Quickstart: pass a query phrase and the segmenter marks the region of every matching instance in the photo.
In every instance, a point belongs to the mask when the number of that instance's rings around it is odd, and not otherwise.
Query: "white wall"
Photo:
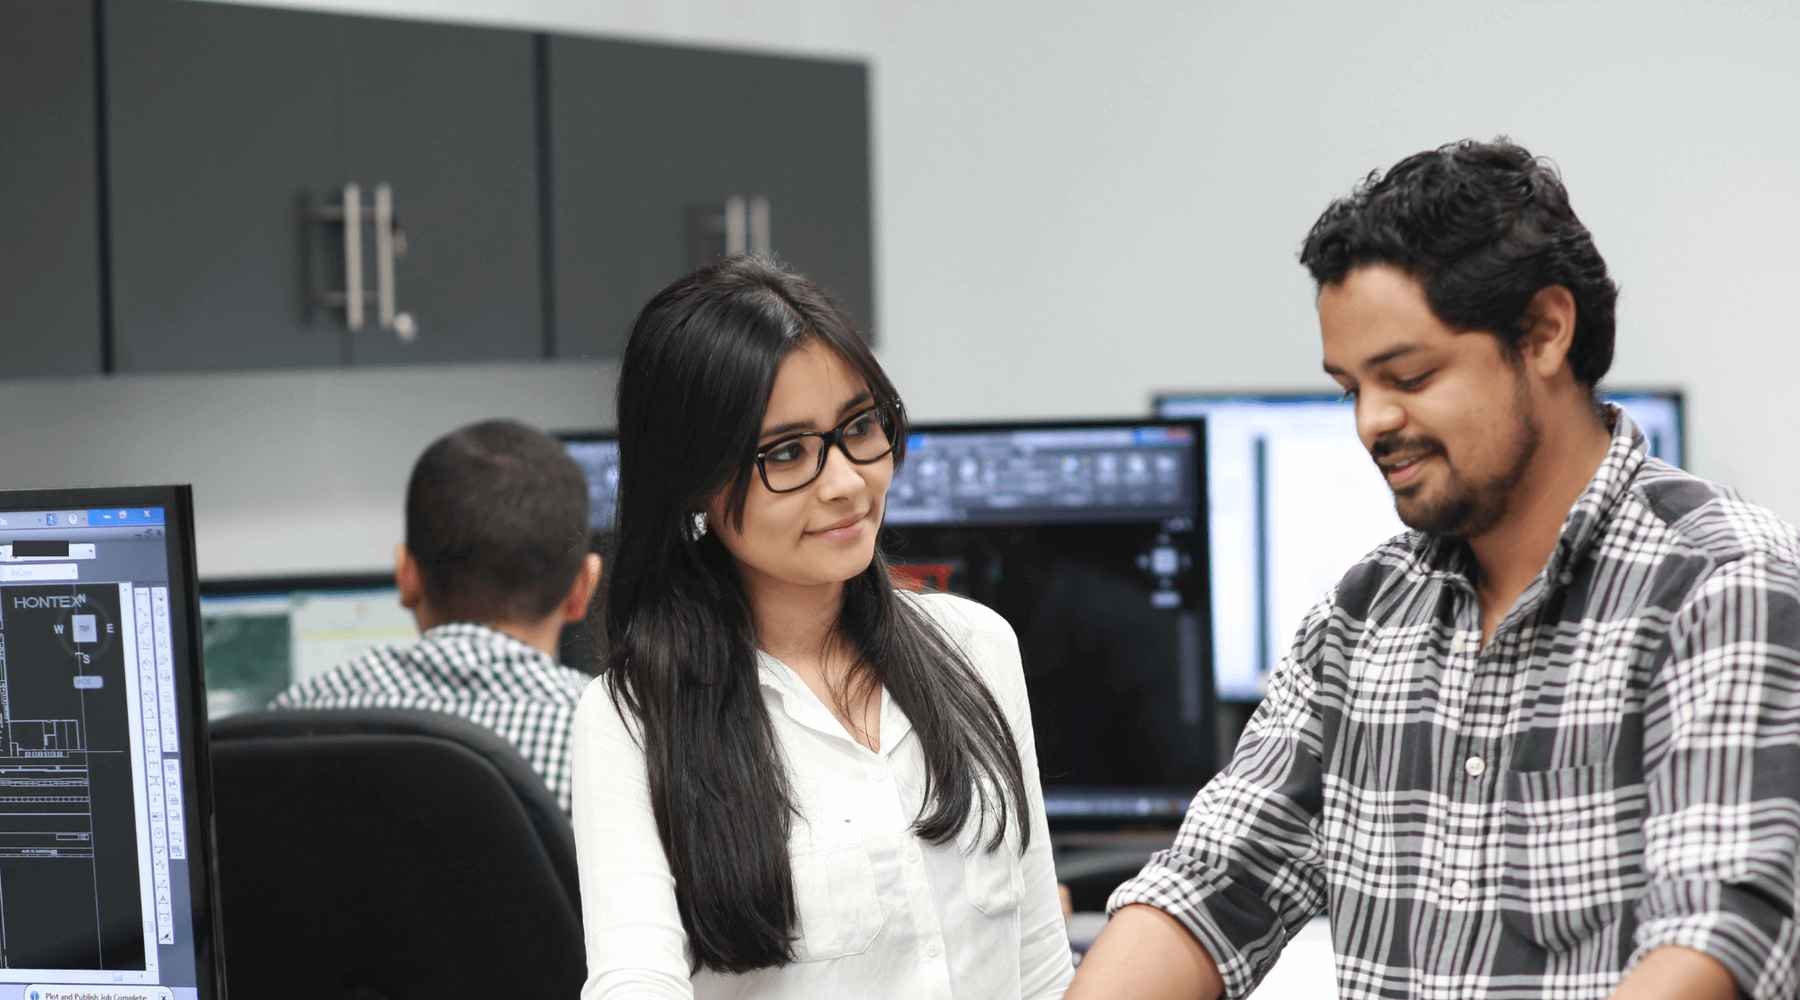
[[[412,462],[428,443],[452,427],[487,417],[511,417],[550,429],[580,429],[610,425],[615,371],[609,366],[565,363],[463,366],[403,370],[148,376],[25,381],[0,384],[0,485],[13,488],[190,482],[194,483],[200,570],[207,577],[390,569],[393,545],[402,538],[404,489]]]
[[[1786,0],[1720,2],[1454,3],[1145,0],[1134,4],[963,0],[685,0],[259,0],[297,6],[860,57],[874,65],[877,273],[883,356],[918,417],[1137,413],[1156,387],[1322,388],[1309,284],[1292,257],[1311,219],[1365,171],[1450,138],[1507,133],[1557,161],[1624,290],[1615,384],[1678,385],[1689,392],[1692,465],[1800,521],[1800,464],[1787,459],[1800,419],[1787,404],[1800,351],[1790,298],[1800,276],[1800,131],[1790,124],[1800,99],[1800,9]],[[0,427],[43,412],[27,401],[70,399],[49,437],[0,436],[17,484],[189,475],[201,487],[203,568],[210,574],[380,565],[399,524],[399,486],[420,445],[452,424],[493,410],[560,425],[604,423],[611,402],[604,370],[563,365],[417,372],[114,380],[98,414],[83,383],[0,387]],[[268,504],[288,510],[290,529],[271,536],[256,525]],[[161,439],[171,465],[133,454],[117,476],[124,451]],[[132,445],[91,448],[124,426]]]

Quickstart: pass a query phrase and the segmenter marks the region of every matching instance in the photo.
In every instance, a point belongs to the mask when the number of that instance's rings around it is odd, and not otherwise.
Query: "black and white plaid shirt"
[[[488,627],[464,622],[434,627],[413,644],[380,646],[326,673],[290,687],[270,703],[276,709],[393,708],[432,711],[458,716],[489,728],[515,746],[529,765],[541,776],[565,813],[571,808],[569,740],[574,711],[589,678],[527,644]]]
[[[1681,945],[1709,954],[1732,972],[1743,994],[1762,1000],[1800,997],[1800,536],[1772,514],[1651,458],[1630,419],[1614,408],[1610,452],[1568,517],[1554,553],[1484,648],[1470,551],[1458,540],[1403,534],[1359,562],[1308,616],[1228,767],[1198,794],[1173,844],[1113,894],[1108,909],[1141,902],[1181,920],[1216,959],[1229,997],[1244,997],[1264,975],[1291,934],[1321,911],[1330,917],[1343,998],[1606,998],[1636,959],[1658,946]]]

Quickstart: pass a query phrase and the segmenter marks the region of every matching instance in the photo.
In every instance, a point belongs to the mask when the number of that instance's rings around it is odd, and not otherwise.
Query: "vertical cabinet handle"
[[[766,196],[730,195],[724,203],[725,252],[728,256],[748,253],[767,255],[771,252],[770,223],[770,202]]]
[[[381,329],[393,332],[402,342],[411,342],[417,335],[416,324],[411,314],[398,312],[396,302],[395,260],[405,249],[405,238],[395,215],[393,192],[390,185],[382,183],[375,188],[374,221],[376,252],[378,325]]]
[[[363,264],[362,259],[362,206],[360,185],[348,182],[343,189],[343,207],[346,326],[353,332],[362,329],[364,318]]]
[[[344,309],[346,329],[359,332],[365,324],[367,297],[365,288],[363,230],[366,218],[373,223],[374,233],[376,320],[379,329],[393,332],[402,342],[410,342],[418,335],[414,316],[397,310],[395,260],[406,252],[406,238],[395,213],[393,189],[383,182],[375,187],[372,207],[364,207],[361,185],[353,182],[343,185],[341,203],[314,209],[311,217],[319,222],[342,224],[344,281],[343,290],[316,293],[316,301],[325,306]]]
[[[392,328],[395,316],[395,299],[393,222],[394,218],[392,189],[390,185],[383,183],[376,186],[374,196],[374,229],[376,260],[377,313],[380,329],[387,330]]]

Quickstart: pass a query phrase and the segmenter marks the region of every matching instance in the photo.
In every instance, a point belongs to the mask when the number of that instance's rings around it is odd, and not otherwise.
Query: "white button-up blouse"
[[[573,742],[574,811],[588,962],[582,1000],[663,1000],[667,998],[881,998],[985,1000],[1062,997],[1072,975],[1071,957],[1059,903],[1018,643],[1009,625],[989,608],[951,595],[904,596],[917,602],[962,647],[1001,705],[1020,747],[1032,829],[1030,848],[1020,856],[1016,832],[994,853],[977,844],[973,825],[953,842],[939,846],[923,842],[909,829],[923,802],[925,771],[918,736],[884,689],[881,701],[880,753],[859,745],[795,673],[770,655],[758,654],[761,688],[805,818],[794,822],[789,849],[799,913],[797,962],[735,976],[704,970],[690,976],[686,937],[678,915],[673,878],[659,840],[648,794],[644,756],[601,681],[588,686],[576,714]]]

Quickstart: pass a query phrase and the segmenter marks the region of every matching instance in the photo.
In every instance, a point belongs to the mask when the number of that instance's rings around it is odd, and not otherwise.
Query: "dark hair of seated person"
[[[584,474],[558,441],[539,431],[510,420],[490,420],[461,428],[431,443],[414,466],[407,489],[405,545],[418,565],[426,598],[442,620],[486,623],[538,621],[553,613],[570,590],[589,552],[588,495]]]

